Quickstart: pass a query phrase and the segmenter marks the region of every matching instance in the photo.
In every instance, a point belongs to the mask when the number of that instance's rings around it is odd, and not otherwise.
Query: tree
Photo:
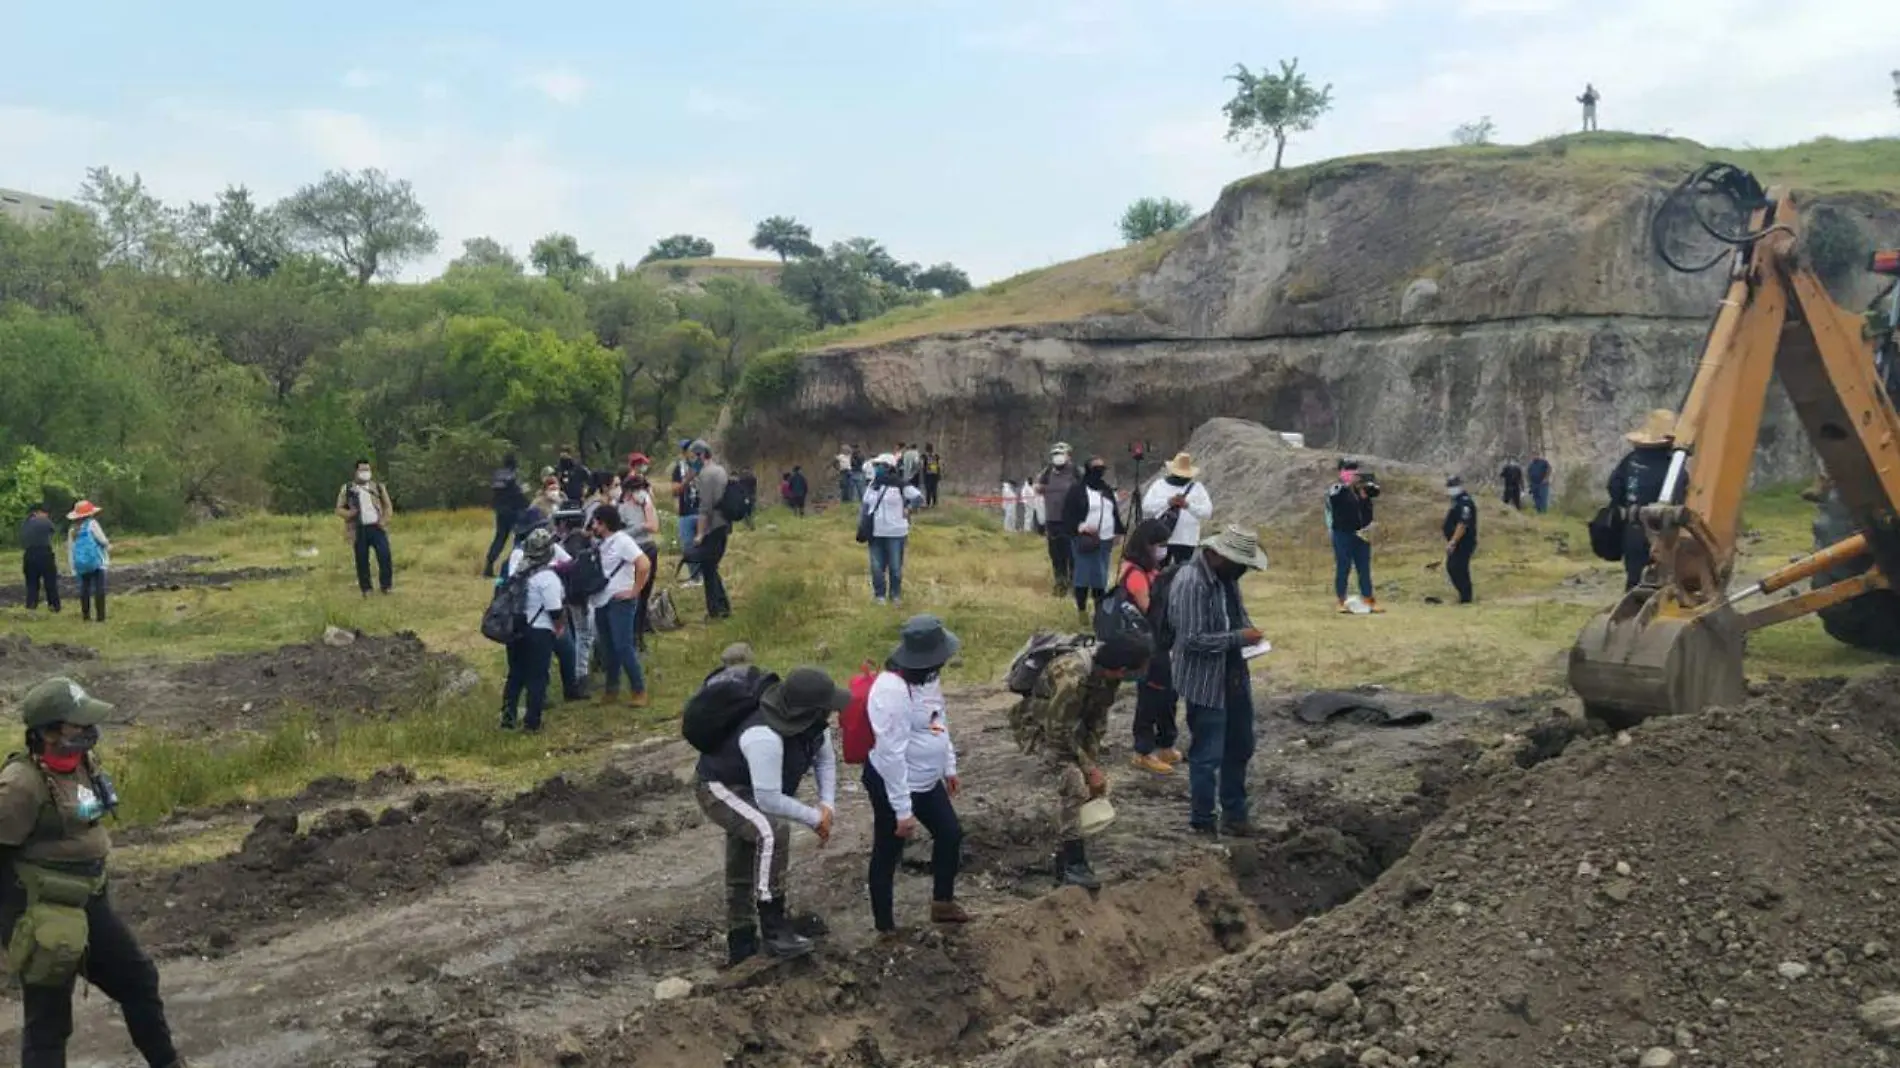
[[[513,275],[521,275],[525,269],[522,263],[508,248],[491,237],[483,236],[464,240],[462,254],[449,263],[450,270],[497,270]]]
[[[1452,136],[1454,143],[1463,146],[1480,146],[1492,144],[1497,127],[1490,116],[1486,115],[1474,122],[1463,123],[1454,129]]]
[[[952,263],[945,262],[916,273],[912,281],[916,289],[933,291],[944,297],[952,297],[970,291],[973,287],[967,274]]]
[[[308,260],[290,264],[272,276],[201,287],[195,307],[196,325],[214,339],[228,361],[257,370],[270,385],[278,403],[287,401],[313,357],[341,342],[352,331],[349,284],[336,277],[336,268]]]
[[[439,238],[408,181],[392,179],[376,168],[356,172],[328,171],[318,183],[302,187],[279,205],[292,229],[307,249],[326,256],[352,272],[360,286],[397,268],[402,264],[435,251]]]
[[[1188,203],[1167,198],[1144,197],[1130,204],[1121,218],[1119,225],[1123,240],[1132,244],[1185,226],[1193,217],[1193,210]]]
[[[89,168],[78,198],[80,203],[92,211],[105,240],[104,263],[142,270],[160,270],[177,251],[179,242],[175,219],[162,202],[147,191],[140,176],[135,172],[128,181],[106,167]]]
[[[225,282],[241,278],[264,279],[277,271],[289,253],[285,221],[274,208],[258,208],[247,187],[240,185],[225,188],[213,209],[206,234],[212,271]]]
[[[1310,131],[1332,104],[1330,83],[1316,91],[1297,68],[1298,58],[1291,61],[1281,60],[1279,74],[1264,70],[1257,75],[1240,63],[1227,79],[1236,83],[1236,94],[1222,107],[1229,124],[1227,140],[1248,142],[1258,151],[1271,141],[1275,144],[1274,170],[1281,169],[1283,153],[1290,133]]]
[[[602,273],[591,255],[581,251],[577,238],[570,234],[555,232],[538,239],[531,248],[530,261],[544,276],[571,290],[585,282],[598,279]]]
[[[721,400],[729,397],[737,386],[750,359],[811,328],[811,317],[777,289],[753,280],[720,275],[707,280],[700,295],[689,299],[689,315],[709,328],[720,342],[714,387]]]
[[[710,240],[688,234],[678,234],[663,239],[655,243],[640,262],[644,264],[649,262],[686,259],[708,258],[715,255],[715,247]]]
[[[888,306],[885,290],[875,277],[865,271],[862,259],[841,245],[834,245],[825,255],[789,263],[781,274],[780,287],[787,296],[807,309],[820,327],[861,322],[882,313]]]
[[[804,259],[821,254],[821,249],[813,242],[811,229],[790,217],[774,216],[760,222],[750,243],[753,248],[777,254],[783,263],[794,258]]]

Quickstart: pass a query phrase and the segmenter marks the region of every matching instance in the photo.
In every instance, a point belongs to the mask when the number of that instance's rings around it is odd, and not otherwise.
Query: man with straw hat
[[[1640,507],[1660,501],[1671,460],[1677,416],[1667,408],[1649,411],[1642,425],[1624,436],[1633,447],[1616,466],[1609,477],[1607,489],[1611,506],[1624,523],[1624,560],[1626,571],[1626,590],[1635,588],[1650,560],[1648,541],[1637,514]]]
[[[1180,564],[1189,561],[1199,543],[1202,523],[1212,517],[1213,505],[1205,486],[1197,481],[1200,473],[1190,453],[1180,452],[1166,465],[1163,476],[1150,484],[1142,499],[1143,518],[1159,520],[1171,528],[1169,543],[1169,563]]]
[[[1249,819],[1246,778],[1255,743],[1251,682],[1243,651],[1263,641],[1242,603],[1238,581],[1250,570],[1264,570],[1269,563],[1256,534],[1231,525],[1203,545],[1198,555],[1178,573],[1171,586],[1167,605],[1173,633],[1172,665],[1175,688],[1186,704],[1189,731],[1190,827],[1201,834],[1249,837],[1256,833]],[[1217,799],[1221,810],[1218,825],[1215,810]]]

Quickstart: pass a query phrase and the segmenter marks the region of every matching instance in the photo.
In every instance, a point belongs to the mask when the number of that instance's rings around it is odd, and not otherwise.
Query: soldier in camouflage
[[[1018,747],[1025,753],[1042,752],[1056,787],[1058,850],[1055,864],[1058,881],[1092,890],[1101,886],[1088,862],[1079,816],[1083,804],[1106,793],[1107,781],[1098,758],[1110,711],[1125,677],[1141,674],[1151,654],[1151,646],[1143,640],[1131,638],[1086,646],[1059,655],[1042,670],[1030,694],[1020,700],[1010,717]]]

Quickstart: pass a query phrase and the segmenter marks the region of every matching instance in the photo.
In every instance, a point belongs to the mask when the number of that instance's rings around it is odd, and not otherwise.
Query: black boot
[[[796,933],[792,928],[786,915],[783,901],[760,902],[759,908],[764,950],[770,956],[781,959],[799,957],[810,953],[815,947],[813,941]]]
[[[727,967],[733,967],[755,956],[759,949],[759,940],[757,927],[748,926],[729,931],[727,935],[728,950]]]
[[[1093,891],[1101,888],[1101,883],[1088,864],[1085,842],[1078,839],[1062,843],[1059,859],[1060,870],[1059,875],[1061,884],[1077,886]]]

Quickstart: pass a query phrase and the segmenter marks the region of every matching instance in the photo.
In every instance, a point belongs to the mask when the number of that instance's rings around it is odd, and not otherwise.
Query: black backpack
[[[715,505],[717,512],[729,522],[738,522],[743,520],[749,512],[750,498],[743,484],[736,478],[731,478],[727,482],[719,500]]]
[[[531,572],[524,571],[507,577],[496,586],[489,605],[482,616],[480,631],[485,638],[501,644],[510,644],[526,630],[530,622],[525,616],[527,585]]]
[[[1149,594],[1150,606],[1148,617],[1151,624],[1155,651],[1157,655],[1168,655],[1174,644],[1175,633],[1169,617],[1169,593],[1173,582],[1185,565],[1173,563],[1151,577]]]
[[[599,548],[591,545],[575,553],[571,553],[572,559],[563,575],[565,601],[570,604],[579,604],[606,588],[613,574],[604,571]],[[616,574],[627,562],[623,561],[613,570]]]
[[[1627,526],[1621,510],[1612,504],[1601,509],[1588,523],[1588,533],[1593,553],[1603,561],[1623,561]]]
[[[710,675],[686,704],[682,713],[682,736],[699,752],[703,754],[715,752],[757,708],[765,691],[780,680],[777,675],[755,667],[720,669]]]
[[[1049,663],[1064,653],[1091,646],[1091,639],[1083,635],[1065,635],[1046,632],[1036,632],[1015,656],[1006,677],[1007,685],[1010,691],[1021,696],[1030,696],[1038,679]]]

